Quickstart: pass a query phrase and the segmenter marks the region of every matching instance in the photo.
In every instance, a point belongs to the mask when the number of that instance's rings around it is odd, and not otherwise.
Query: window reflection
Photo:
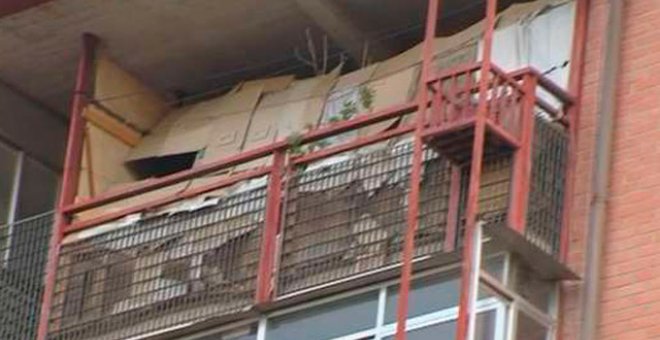
[[[451,321],[445,322],[409,331],[407,335],[408,340],[455,340],[456,324],[456,320]],[[492,311],[482,312],[477,315],[475,331],[475,340],[496,340],[495,332],[497,317],[496,310],[490,310]],[[393,340],[395,335],[392,335],[382,339],[386,340]]]
[[[409,298],[409,316],[410,318],[436,311],[455,306],[458,304],[459,288],[459,280],[457,272],[452,274],[434,275],[418,279],[412,283]],[[399,292],[399,285],[388,288],[385,315],[385,323],[391,323],[396,321],[396,309]]]
[[[0,143],[0,220],[0,225],[3,225],[8,222],[11,207],[12,195],[14,184],[17,156],[17,152]],[[0,248],[2,248],[4,235],[0,235]]]
[[[455,340],[455,335],[456,321],[450,321],[448,322],[442,323],[410,331],[407,332],[407,340]],[[394,335],[383,338],[385,340],[392,340],[396,337]]]
[[[317,340],[325,340],[373,328],[375,324],[378,305],[378,292],[373,292],[356,296],[296,312],[279,317],[272,318],[268,322],[268,329],[265,336],[269,340],[290,340],[294,339]]]

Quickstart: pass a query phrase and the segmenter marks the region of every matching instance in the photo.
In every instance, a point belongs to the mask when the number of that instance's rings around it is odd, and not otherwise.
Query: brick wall
[[[660,0],[630,0],[625,2],[623,18],[621,73],[618,92],[610,187],[610,196],[605,237],[599,332],[598,339],[660,339],[660,36],[658,32],[660,25]],[[583,269],[586,230],[591,189],[591,175],[594,153],[597,104],[603,58],[603,35],[607,18],[607,0],[592,0],[588,27],[578,147],[578,159],[576,172],[575,203],[571,208],[572,226],[569,254],[569,264],[580,273]],[[561,331],[564,340],[577,339],[579,334],[579,284],[566,284],[563,288],[562,324]]]

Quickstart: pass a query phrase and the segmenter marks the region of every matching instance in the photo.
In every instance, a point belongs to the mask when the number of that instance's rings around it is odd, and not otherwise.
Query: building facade
[[[424,42],[397,55],[388,54],[349,72],[324,66],[316,75],[267,77],[243,82],[219,96],[171,103],[124,69],[100,45],[104,36],[85,35],[71,113],[67,155],[58,211],[48,214],[58,179],[51,169],[17,149],[16,134],[0,145],[3,173],[11,174],[0,189],[5,238],[2,300],[7,302],[0,333],[7,339],[284,339],[659,339],[660,329],[653,323],[656,306],[656,219],[660,198],[655,188],[660,181],[660,116],[654,95],[659,46],[652,25],[660,19],[660,5],[653,0],[595,0],[504,2],[496,13],[494,0],[477,9],[483,13],[467,24],[451,24],[454,33],[435,35],[434,25],[444,20],[429,14]],[[44,227],[55,223],[49,246]],[[121,91],[138,94],[139,100],[125,99]],[[439,10],[431,0],[429,13]]]

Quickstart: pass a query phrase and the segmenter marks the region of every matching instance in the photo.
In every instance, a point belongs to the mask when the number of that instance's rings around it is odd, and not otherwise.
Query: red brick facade
[[[629,0],[624,2],[621,60],[616,111],[610,183],[610,194],[605,237],[598,339],[660,339],[660,34],[660,0]],[[588,213],[592,193],[591,184],[594,156],[599,89],[603,60],[604,37],[609,5],[607,0],[591,0],[589,16],[580,118],[576,180],[572,210],[572,232],[569,249],[569,263],[578,273],[583,271]],[[579,283],[566,284],[563,289],[562,328],[563,340],[578,339],[580,326],[580,308]]]

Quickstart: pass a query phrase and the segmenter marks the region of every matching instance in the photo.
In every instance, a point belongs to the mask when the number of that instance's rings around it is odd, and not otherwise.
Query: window
[[[261,316],[258,327],[244,339],[277,340],[303,339],[308,340],[394,340],[396,330],[396,314],[398,294],[398,279],[393,281],[362,289],[358,291],[311,302],[307,304]],[[454,340],[458,315],[459,281],[460,272],[455,268],[439,271],[432,271],[417,275],[411,284],[408,318],[406,322],[408,340]],[[517,297],[513,300],[499,296],[482,285],[477,300],[474,340],[547,340],[553,332],[555,319],[524,298]],[[514,287],[520,264],[512,254],[499,252],[485,256],[483,266],[494,278],[506,281],[505,285]]]
[[[450,275],[435,275],[419,279],[412,283],[409,298],[409,317],[414,317],[426,314],[441,309],[449,308],[457,305],[460,292],[459,281],[459,273],[455,272]],[[397,285],[388,288],[385,315],[385,322],[390,323],[396,321],[396,314],[399,286]]]
[[[408,332],[407,337],[408,340],[455,340],[456,324],[456,320],[452,320],[436,324],[431,326],[415,329]],[[491,340],[502,339],[502,337],[497,335],[496,322],[498,316],[496,310],[490,310],[488,311],[477,314],[475,336],[475,340]],[[383,338],[383,340],[394,340],[394,334]]]
[[[396,310],[398,295],[398,284],[392,282],[369,292],[347,297],[331,302],[321,304],[272,317],[266,317],[266,330],[264,340],[300,339],[311,340],[339,340],[394,339],[396,323]],[[459,292],[459,271],[453,270],[448,272],[423,275],[414,280],[411,286],[407,327],[409,340],[442,339],[454,340]],[[505,303],[487,294],[482,294],[477,306],[476,340],[503,340],[507,307]]]
[[[20,179],[16,216],[17,220],[23,219],[47,212],[53,209],[57,193],[59,181],[58,175],[48,168],[28,157],[24,157]]]
[[[19,152],[1,143],[0,144],[0,267],[6,266],[9,253],[9,247],[11,247],[12,222],[15,220],[15,211],[17,196],[17,185],[19,168],[21,156]]]
[[[408,332],[407,337],[408,340],[451,340],[455,339],[456,320],[451,321],[442,323],[418,329],[413,330]],[[382,339],[385,340],[394,340],[396,336],[390,335]]]
[[[211,334],[196,338],[198,340],[257,340],[258,327],[257,324],[254,324],[246,327],[242,327],[226,331],[219,332],[219,333],[214,332]]]
[[[16,173],[18,156],[18,152],[0,143],[0,174],[3,174],[0,177],[0,226],[8,222],[12,208],[13,194],[15,185],[14,184],[16,177]]]
[[[59,180],[57,175],[51,170],[18,151],[12,150],[0,144],[0,199],[0,251],[5,267],[36,277],[41,275],[38,268],[34,264],[45,258],[48,247],[50,227],[47,223],[42,223],[37,220],[25,220],[32,217],[51,211],[54,205]],[[10,176],[3,176],[6,172]],[[1,226],[7,222],[7,226]]]
[[[320,340],[331,339],[366,330],[371,328],[375,325],[378,307],[378,295],[376,291],[325,304],[318,307],[306,309],[269,320],[266,338],[270,340],[288,340],[293,339]]]

